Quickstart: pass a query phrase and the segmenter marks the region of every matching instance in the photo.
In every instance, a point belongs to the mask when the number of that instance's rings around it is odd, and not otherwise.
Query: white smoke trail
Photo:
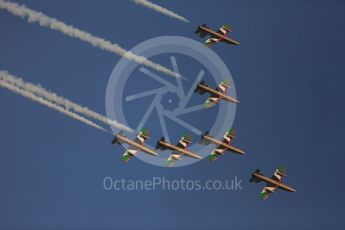
[[[61,106],[65,107],[66,111],[71,109],[78,113],[88,116],[94,119],[115,127],[121,130],[131,132],[135,132],[132,129],[114,120],[108,119],[108,118],[89,109],[73,102],[39,86],[28,82],[26,82],[21,79],[9,74],[5,71],[0,71],[0,80],[5,81],[15,86],[23,89],[28,92],[30,92],[51,102],[53,102]]]
[[[144,6],[154,10],[158,12],[166,15],[170,17],[175,18],[184,22],[186,22],[190,23],[190,21],[183,17],[165,8],[151,2],[146,0],[132,0],[136,3]]]
[[[73,112],[67,110],[62,107],[55,104],[43,98],[37,96],[30,92],[28,92],[16,86],[2,80],[0,80],[0,86],[20,95],[30,99],[41,104],[46,106],[59,112],[68,116],[72,117],[72,118],[80,121],[88,125],[103,131],[108,132],[108,131],[98,125],[87,119]]]
[[[0,0],[0,8],[5,9],[14,15],[20,17],[24,19],[27,18],[28,22],[38,22],[40,26],[47,27],[53,30],[59,31],[66,35],[71,37],[76,38],[89,43],[94,46],[103,50],[105,50],[141,64],[171,76],[180,77],[180,75],[172,71],[171,70],[151,61],[142,56],[137,55],[128,51],[124,49],[118,45],[106,40],[102,38],[97,37],[87,32],[78,29],[54,18],[52,18],[40,12],[35,11],[28,8],[23,5],[17,5],[19,4],[6,1]]]

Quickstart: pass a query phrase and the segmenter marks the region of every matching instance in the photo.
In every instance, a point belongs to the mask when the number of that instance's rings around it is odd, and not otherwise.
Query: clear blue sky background
[[[110,145],[110,136],[1,88],[0,91],[0,229],[7,229],[122,229],[230,229],[344,229],[345,204],[344,199],[345,187],[343,182],[345,113],[344,104],[345,2],[340,0],[322,1],[308,1],[304,0],[284,1],[267,0],[263,1],[175,1],[159,1],[164,6],[184,16],[196,24],[206,23],[213,28],[230,21],[234,28],[233,36],[242,43],[238,48],[220,45],[213,48],[229,67],[236,82],[238,96],[241,102],[236,115],[235,124],[238,131],[237,145],[246,150],[247,154],[244,158],[228,155],[213,164],[205,160],[187,167],[169,169],[152,166],[136,159],[125,165],[119,162],[120,147]],[[0,68],[50,89],[105,115],[104,101],[105,88],[112,69],[120,58],[57,32],[26,22],[1,9],[0,14]],[[16,1],[96,35],[118,43],[128,49],[147,39],[164,35],[177,35],[199,40],[193,33],[195,28],[125,0],[119,1]],[[149,179],[155,176],[164,176],[169,179],[226,179],[236,176],[243,180],[243,191],[202,191],[184,192],[160,191],[148,192],[104,191],[102,184],[104,177],[135,179]],[[259,168],[266,174],[271,174],[280,163],[288,168],[288,176],[285,181],[296,188],[297,192],[293,194],[280,191],[265,202],[258,199],[258,194],[264,184],[251,184],[247,181],[253,169]]]

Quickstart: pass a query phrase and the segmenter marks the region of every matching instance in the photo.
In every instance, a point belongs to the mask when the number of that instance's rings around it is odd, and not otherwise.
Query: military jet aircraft
[[[129,146],[122,156],[121,157],[121,161],[125,163],[126,163],[141,150],[141,151],[154,156],[159,156],[155,151],[148,148],[144,146],[145,142],[149,137],[149,131],[147,128],[143,128],[140,132],[136,137],[134,141],[131,140],[124,136],[121,132],[115,136],[112,142],[112,144],[118,144],[127,143]]]
[[[232,151],[238,154],[242,154],[246,153],[242,150],[233,146],[232,141],[235,137],[235,130],[231,128],[224,134],[222,141],[216,139],[210,135],[208,131],[204,134],[203,133],[202,138],[200,142],[202,144],[207,144],[212,143],[218,145],[212,152],[209,156],[210,161],[215,161],[219,156],[223,155],[227,151]]]
[[[194,91],[195,92],[199,93],[201,95],[207,92],[211,94],[210,95],[206,101],[205,100],[204,107],[207,109],[219,103],[221,99],[229,102],[236,103],[240,103],[239,101],[227,95],[227,90],[230,86],[230,81],[228,80],[224,80],[214,89],[210,88],[205,82],[206,81],[202,81],[199,83]]]
[[[180,140],[178,144],[177,145],[173,145],[167,142],[166,142],[164,137],[161,138],[157,143],[156,149],[160,149],[162,150],[169,149],[174,150],[167,160],[167,164],[169,167],[174,165],[175,164],[177,160],[181,160],[182,155],[185,155],[192,158],[198,159],[202,159],[202,157],[197,154],[187,150],[187,146],[191,143],[191,139],[189,135],[190,134],[185,134]]]
[[[278,167],[271,178],[269,178],[263,175],[259,169],[252,173],[252,175],[249,181],[251,182],[258,183],[262,181],[267,183],[263,190],[261,191],[260,196],[261,199],[266,200],[269,196],[271,193],[275,192],[276,187],[277,188],[290,192],[296,192],[296,190],[282,183],[282,178],[286,176],[286,171],[284,167]]]
[[[238,45],[241,44],[237,41],[227,36],[227,33],[232,31],[231,26],[228,24],[224,25],[221,27],[216,31],[215,31],[211,29],[205,24],[202,25],[197,27],[197,30],[194,32],[197,34],[202,38],[206,36],[206,35],[210,35],[210,38],[207,39],[204,44],[206,45],[204,46],[210,47],[215,44],[220,42],[224,42],[228,44],[234,45]]]

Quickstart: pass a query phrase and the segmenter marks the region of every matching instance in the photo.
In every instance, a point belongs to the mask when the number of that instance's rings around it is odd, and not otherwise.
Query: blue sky
[[[237,109],[234,125],[237,129],[237,145],[248,152],[244,157],[229,154],[212,163],[204,160],[190,166],[170,169],[152,166],[134,158],[126,166],[118,160],[123,148],[110,145],[111,136],[62,115],[4,89],[0,89],[1,120],[0,139],[0,229],[45,229],[62,228],[73,229],[98,228],[111,229],[117,228],[134,229],[146,228],[157,229],[222,229],[226,228],[245,229],[292,229],[341,229],[345,227],[342,219],[345,205],[343,197],[345,187],[342,182],[344,156],[342,150],[344,135],[344,68],[345,34],[343,27],[345,2],[339,0],[319,1],[190,1],[175,0],[159,2],[164,6],[180,14],[196,24],[205,23],[214,28],[226,23],[232,23],[234,31],[232,36],[241,42],[241,46],[233,47],[220,44],[212,48],[228,66],[236,85],[237,95],[241,102]],[[88,44],[20,19],[1,9],[0,14],[0,68],[31,82],[36,83],[105,115],[105,89],[111,73],[120,57],[93,47]],[[192,25],[180,22],[128,1],[38,1],[17,1],[17,2],[119,44],[128,50],[144,40],[163,35],[176,35],[202,41],[193,33],[195,29]],[[236,176],[243,180],[243,191],[105,191],[101,182],[107,175],[113,178],[148,179],[157,176],[172,179],[227,179]],[[264,184],[251,184],[247,182],[252,171],[259,167],[268,176],[282,163],[289,170],[285,182],[298,190],[293,194],[280,191],[264,202],[258,199],[258,195]]]

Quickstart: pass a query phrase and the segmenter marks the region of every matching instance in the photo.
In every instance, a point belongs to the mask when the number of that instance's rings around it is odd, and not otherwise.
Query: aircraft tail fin
[[[199,86],[202,85],[206,86],[208,85],[204,82],[206,81],[201,80],[203,81],[200,81],[198,85],[196,87],[194,91],[194,93],[198,93],[198,94],[202,95],[207,92],[205,91],[207,90],[205,90]]]
[[[111,143],[114,144],[120,144],[120,142],[117,137],[118,136],[114,136],[114,138]]]
[[[209,131],[207,131],[201,135],[201,140],[200,138],[199,144],[202,144],[207,145],[211,142],[209,141],[204,138],[204,137],[208,135],[209,135]]]
[[[112,144],[117,144],[118,142],[118,140],[116,136],[114,136],[114,138],[111,143]]]
[[[121,143],[117,137],[117,135],[123,136],[123,131],[121,130],[118,134],[114,136],[114,138],[111,143],[114,144],[121,144]]]
[[[201,29],[199,25],[194,33],[197,34],[199,34],[201,31]]]
[[[249,178],[249,182],[259,183],[261,180],[259,179],[255,176],[254,177],[254,173],[261,174],[261,173],[260,169],[256,169],[252,174],[250,180]]]
[[[157,149],[164,150],[168,148],[166,146],[161,144],[160,141],[165,142],[165,138],[163,137],[158,141],[157,142],[155,149]]]
[[[200,28],[200,26],[198,26],[196,31],[193,33],[199,34],[197,35],[201,38],[205,37],[208,33]],[[208,28],[206,24],[204,24],[201,26]]]

